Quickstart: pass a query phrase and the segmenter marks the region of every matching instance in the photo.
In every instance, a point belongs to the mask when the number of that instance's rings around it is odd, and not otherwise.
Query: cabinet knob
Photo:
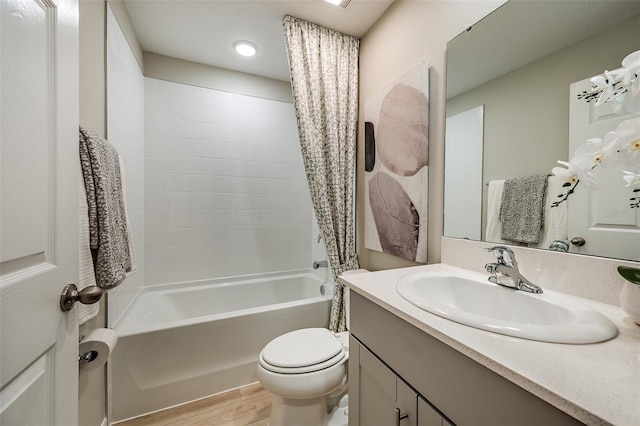
[[[408,414],[401,414],[401,412],[400,408],[396,407],[395,410],[395,426],[400,426],[400,421],[408,417]]]

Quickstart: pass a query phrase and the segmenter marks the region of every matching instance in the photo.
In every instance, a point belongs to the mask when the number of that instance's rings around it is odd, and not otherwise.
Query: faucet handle
[[[503,246],[495,246],[490,248],[486,248],[485,250],[491,252],[495,255],[496,260],[499,264],[503,264],[507,266],[513,266],[516,264],[514,252],[510,248]]]
[[[496,274],[498,266],[498,264],[496,263],[486,263],[485,266],[486,271],[492,274]]]

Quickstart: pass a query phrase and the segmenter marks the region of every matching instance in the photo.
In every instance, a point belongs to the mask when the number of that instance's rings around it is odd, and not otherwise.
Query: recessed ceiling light
[[[245,56],[254,56],[256,53],[256,45],[248,41],[238,41],[234,43],[234,48],[238,54]]]
[[[343,8],[347,8],[351,0],[324,0],[329,3]]]

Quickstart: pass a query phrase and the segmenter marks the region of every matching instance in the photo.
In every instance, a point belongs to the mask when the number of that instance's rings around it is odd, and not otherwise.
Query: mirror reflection
[[[567,190],[565,176],[550,175],[559,160],[568,161],[579,145],[592,138],[601,138],[623,122],[640,116],[638,109],[620,107],[622,102],[610,102],[596,106],[577,95],[593,86],[592,77],[620,68],[623,59],[640,48],[640,1],[578,0],[545,2],[512,0],[449,42],[447,49],[447,91],[445,163],[445,236],[640,261],[640,208],[631,208],[629,201],[635,194],[625,183],[620,172],[614,174],[602,167],[592,170],[598,177],[598,189],[590,189],[583,182],[566,201],[551,207]]]

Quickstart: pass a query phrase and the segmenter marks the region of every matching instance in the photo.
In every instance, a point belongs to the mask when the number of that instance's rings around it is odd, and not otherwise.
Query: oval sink
[[[574,298],[547,290],[540,294],[533,294],[507,288],[475,278],[439,272],[421,272],[404,275],[396,283],[396,291],[405,299],[421,309],[450,320],[476,328],[510,336],[540,341],[556,343],[584,344],[604,341],[616,337],[619,331],[610,320],[597,311]]]

